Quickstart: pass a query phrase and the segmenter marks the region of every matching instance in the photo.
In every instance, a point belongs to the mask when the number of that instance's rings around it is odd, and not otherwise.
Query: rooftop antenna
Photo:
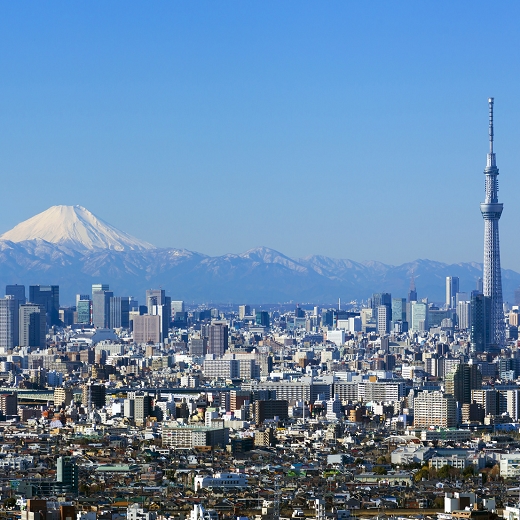
[[[338,311],[342,310],[341,309],[341,298],[338,298]]]

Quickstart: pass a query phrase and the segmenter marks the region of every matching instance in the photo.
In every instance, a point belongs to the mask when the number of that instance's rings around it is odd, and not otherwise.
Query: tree
[[[449,465],[443,465],[438,471],[438,478],[443,479],[445,479],[449,477],[450,475],[451,466]]]
[[[468,465],[470,466],[465,467],[462,473],[463,477],[470,477],[474,475],[474,466],[472,465]]]
[[[442,479],[451,478],[455,477],[460,476],[460,470],[449,465],[444,465],[438,470],[437,474],[438,478]]]
[[[489,479],[492,480],[498,480],[500,477],[500,467],[497,463],[488,473]]]
[[[382,466],[378,466],[374,467],[374,473],[378,475],[386,475],[387,473],[387,469]]]
[[[415,483],[416,482],[421,482],[423,478],[426,479],[430,478],[429,477],[429,472],[427,468],[422,468],[422,469],[416,472],[414,476]]]

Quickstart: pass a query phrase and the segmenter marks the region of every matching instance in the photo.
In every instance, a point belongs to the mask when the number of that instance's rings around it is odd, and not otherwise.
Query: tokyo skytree
[[[487,164],[484,171],[485,177],[485,202],[479,204],[485,225],[484,230],[484,253],[483,286],[484,295],[490,299],[490,317],[486,321],[489,328],[489,342],[496,347],[503,347],[505,340],[505,324],[504,319],[500,260],[499,229],[498,225],[503,209],[503,204],[498,202],[498,177],[499,171],[496,165],[496,158],[493,149],[494,134],[493,123],[493,110],[494,98],[489,98],[489,138],[490,148],[487,157]]]

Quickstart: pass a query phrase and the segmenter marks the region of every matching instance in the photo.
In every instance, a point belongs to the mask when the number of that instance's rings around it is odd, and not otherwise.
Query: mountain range
[[[91,283],[108,283],[115,294],[142,297],[146,289],[163,287],[174,298],[190,302],[251,303],[273,303],[293,301],[302,303],[331,304],[338,301],[365,300],[375,292],[388,292],[397,297],[406,297],[413,273],[419,298],[428,296],[431,301],[444,301],[445,276],[459,276],[461,290],[469,293],[482,275],[482,265],[478,263],[447,264],[429,260],[417,260],[397,266],[387,265],[376,261],[362,262],[318,256],[294,259],[267,247],[259,247],[240,254],[230,254],[214,257],[183,249],[155,247],[115,228],[80,206],[54,206],[22,223],[0,236],[0,284],[59,284],[61,304],[73,303],[76,293],[89,293]],[[504,300],[513,302],[515,288],[520,287],[520,274],[511,270],[503,270]]]

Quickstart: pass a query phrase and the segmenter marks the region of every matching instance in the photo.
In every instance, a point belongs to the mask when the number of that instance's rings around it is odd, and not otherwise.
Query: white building
[[[132,505],[127,508],[127,520],[156,520],[158,513],[149,511],[141,507],[137,503]]]
[[[195,504],[193,509],[190,513],[190,520],[218,520],[218,513],[214,510],[207,510],[201,505]]]
[[[237,473],[218,473],[213,476],[205,476],[199,475],[194,478],[194,487],[195,491],[205,488],[246,488],[248,483],[245,475]]]
[[[336,397],[327,400],[327,408],[326,419],[333,421],[340,419],[342,415],[342,404],[340,400]]]
[[[520,453],[512,453],[508,454],[500,454],[500,476],[504,478],[512,478],[520,476]]]
[[[327,341],[333,342],[334,343],[338,346],[344,345],[345,341],[345,331],[343,330],[333,330],[331,331],[327,331]]]

